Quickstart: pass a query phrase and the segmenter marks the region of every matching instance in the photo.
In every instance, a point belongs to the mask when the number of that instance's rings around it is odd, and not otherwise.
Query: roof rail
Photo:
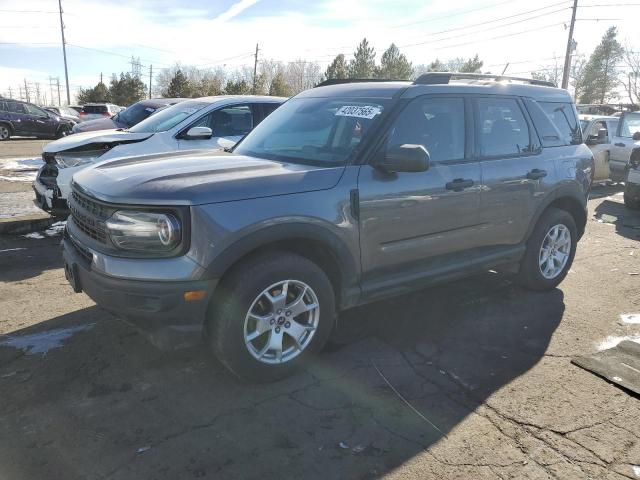
[[[425,85],[448,84],[453,79],[489,80],[493,80],[497,82],[502,81],[527,83],[533,85],[556,87],[552,82],[541,80],[526,78],[487,74],[486,74],[451,72],[431,72],[420,75],[414,82],[415,85]]]
[[[349,79],[327,79],[317,85],[313,88],[333,85],[353,83],[374,82],[388,82],[403,81],[407,80],[387,79],[373,79],[369,78],[357,79],[347,78]]]

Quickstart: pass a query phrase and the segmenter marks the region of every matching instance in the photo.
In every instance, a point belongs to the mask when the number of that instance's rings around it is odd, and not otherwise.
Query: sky
[[[434,60],[477,55],[485,62],[482,70],[500,74],[508,62],[507,75],[530,76],[530,71],[563,63],[573,1],[543,0],[536,2],[529,0],[399,0],[389,1],[367,0],[193,0],[181,3],[174,0],[62,0],[71,93],[95,85],[103,74],[107,81],[113,73],[130,71],[130,55],[139,57],[147,77],[150,64],[155,72],[177,63],[232,70],[252,64],[255,47],[259,44],[259,58],[286,61],[303,60],[318,61],[324,70],[336,54],[343,53],[349,58],[361,39],[365,36],[375,48],[378,56],[393,42],[415,64],[427,64]],[[49,77],[58,77],[64,86],[64,71],[57,0],[0,0],[0,95],[17,94],[18,86],[26,79],[33,92],[36,83],[50,96]],[[618,26],[620,42],[640,48],[640,31],[638,27],[640,0],[580,0],[574,37],[578,55],[589,55],[609,26]]]

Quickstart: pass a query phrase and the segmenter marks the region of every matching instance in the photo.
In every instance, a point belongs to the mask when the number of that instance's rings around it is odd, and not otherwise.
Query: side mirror
[[[200,126],[196,126],[189,129],[183,137],[185,139],[209,139],[212,137],[213,133],[211,128],[207,127]]]
[[[423,145],[409,144],[402,144],[389,147],[382,162],[378,163],[378,167],[387,172],[423,172],[429,169],[430,160],[429,153]]]
[[[633,134],[632,139],[632,140],[637,141],[639,141],[640,139],[640,131],[637,131]]]

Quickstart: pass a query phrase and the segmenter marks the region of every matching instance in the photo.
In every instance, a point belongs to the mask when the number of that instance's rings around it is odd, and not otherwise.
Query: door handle
[[[532,180],[536,180],[547,176],[547,170],[533,169],[527,173],[526,178]]]
[[[613,144],[618,147],[625,147],[626,145],[624,143],[620,142]]]
[[[445,186],[447,190],[460,191],[466,188],[468,188],[474,185],[474,181],[470,179],[457,178],[451,181],[452,182],[447,182]]]

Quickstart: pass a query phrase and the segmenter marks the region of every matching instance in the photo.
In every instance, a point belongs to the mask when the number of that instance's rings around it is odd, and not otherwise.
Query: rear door
[[[192,139],[180,138],[178,142],[178,148],[182,150],[205,149],[220,149],[233,147],[243,136],[250,132],[254,125],[254,109],[252,104],[245,103],[221,107],[210,112],[186,128],[181,133],[186,133],[190,128],[198,126],[209,127],[212,131],[212,137],[209,139]]]
[[[593,154],[594,158],[594,165],[595,169],[594,176],[595,181],[605,180],[610,178],[609,162],[611,141],[611,137],[608,122],[604,119],[591,121],[587,135],[586,142]],[[603,141],[598,138],[598,133],[602,128],[607,132]]]
[[[554,161],[542,155],[540,142],[523,103],[519,98],[511,97],[485,96],[474,99],[477,145],[482,173],[481,218],[484,227],[477,236],[477,247],[495,247],[515,245],[521,242],[528,228],[541,194],[544,190],[543,185],[547,176],[554,177]]]
[[[640,143],[633,140],[633,134],[640,131],[640,112],[628,113],[623,115],[619,121],[616,134],[612,139],[610,154],[610,159],[611,179],[615,181],[626,181],[627,168],[632,149]]]
[[[409,280],[463,268],[468,264],[467,251],[474,246],[478,220],[480,197],[480,166],[471,156],[470,124],[472,120],[470,103],[463,97],[424,96],[413,99],[400,113],[391,126],[381,156],[390,147],[406,144],[422,144],[430,154],[430,168],[424,172],[385,173],[371,165],[362,165],[358,180],[360,225],[361,259],[363,274],[363,287],[371,297],[395,284],[405,284]]]

